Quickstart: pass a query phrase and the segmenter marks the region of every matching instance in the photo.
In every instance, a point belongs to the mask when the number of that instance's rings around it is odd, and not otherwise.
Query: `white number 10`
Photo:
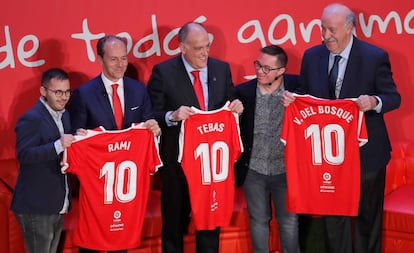
[[[114,197],[114,189],[115,191],[115,196],[118,201],[124,203],[131,201],[136,197],[137,175],[137,167],[135,163],[131,161],[123,161],[115,168],[115,162],[106,162],[104,166],[101,169],[100,174],[100,178],[105,177],[104,196],[104,204],[112,204]],[[124,192],[125,175],[127,175],[128,180],[126,183],[126,192]]]
[[[342,164],[345,156],[344,151],[345,149],[344,132],[343,128],[337,124],[329,124],[321,129],[318,124],[311,124],[305,131],[305,139],[311,138],[312,148],[312,161],[314,165],[318,165],[322,164],[322,157],[328,164],[337,165]],[[333,150],[336,150],[336,154],[335,156]],[[333,142],[332,137],[336,138]],[[332,146],[335,144],[335,147]]]
[[[202,184],[209,184],[213,181],[216,182],[220,182],[226,180],[228,176],[229,168],[229,149],[226,143],[222,141],[217,141],[211,145],[211,151],[208,143],[202,143],[196,148],[195,153],[195,159],[200,158],[201,166]]]

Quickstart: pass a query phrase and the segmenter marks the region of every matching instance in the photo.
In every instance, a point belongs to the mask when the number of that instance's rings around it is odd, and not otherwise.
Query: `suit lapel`
[[[319,61],[321,65],[322,66],[318,68],[320,72],[319,73],[319,79],[322,85],[318,86],[322,88],[324,92],[320,91],[325,95],[321,95],[324,97],[329,98],[329,87],[328,78],[329,56],[330,52],[329,51],[326,47],[327,46],[323,46],[323,49],[320,55],[319,56]]]
[[[210,64],[210,59],[208,59],[208,94],[209,92],[208,100],[208,104],[210,108],[207,109],[209,110],[214,109],[210,107],[215,104],[215,100],[214,102],[216,96],[213,94],[216,94],[215,87],[217,87],[216,85],[217,79],[216,74],[217,72],[215,68],[214,64]]]
[[[345,71],[345,73],[340,93],[340,98],[345,98],[354,97],[355,91],[357,91],[358,79],[359,75],[358,73],[360,68],[361,58],[360,52],[358,44],[358,40],[354,37],[353,40],[353,44],[350,52],[349,57]]]
[[[62,122],[64,129],[64,133],[70,133],[72,131],[70,121],[70,117],[68,112],[66,111],[65,111],[62,116]]]
[[[132,108],[136,106],[137,105],[133,105],[135,95],[133,89],[131,89],[130,84],[126,78],[123,78],[124,86],[123,85],[124,91],[124,114],[122,126],[124,127],[126,126],[124,126],[126,122],[133,122],[133,120],[129,120],[131,109],[133,109],[135,110],[139,108]]]
[[[192,82],[188,75],[183,62],[182,63],[181,55],[177,57],[177,64],[175,65],[176,69],[176,75],[175,75],[177,78],[176,82],[177,88],[176,92],[178,92],[179,96],[183,96],[183,101],[189,102],[188,106],[195,106],[199,108],[200,108],[197,97],[196,96]]]
[[[98,102],[98,106],[99,106],[105,111],[104,115],[100,115],[100,117],[107,117],[112,123],[112,129],[117,129],[117,128],[113,112],[106,89],[105,90],[104,84],[100,76],[98,76],[97,81],[96,83],[95,81],[95,86],[94,90],[98,91],[90,95],[94,95],[97,102]]]
[[[37,103],[38,110],[39,108],[39,114],[40,112],[42,119],[43,117],[43,122],[47,125],[49,130],[54,132],[52,133],[54,137],[55,136],[60,137],[60,132],[52,116],[43,103],[39,101]]]

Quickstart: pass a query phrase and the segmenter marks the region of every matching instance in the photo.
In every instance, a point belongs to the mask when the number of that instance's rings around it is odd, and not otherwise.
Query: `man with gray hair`
[[[353,218],[354,230],[351,226],[351,218],[347,216],[324,216],[326,227],[326,243],[328,251],[334,253],[349,252],[363,253],[372,252],[381,253],[381,240],[383,205],[386,167],[390,159],[391,146],[384,119],[384,114],[399,107],[401,100],[392,76],[390,61],[387,52],[375,46],[360,40],[353,35],[356,23],[356,18],[353,12],[345,5],[335,3],[327,6],[323,11],[321,19],[321,29],[324,43],[306,50],[302,60],[299,93],[312,95],[317,97],[330,99],[357,98],[356,102],[360,110],[364,112],[369,142],[360,148],[360,171],[361,175],[360,196],[358,215]],[[289,92],[285,92],[284,103],[287,107],[295,98]],[[336,74],[328,74],[332,71]]]

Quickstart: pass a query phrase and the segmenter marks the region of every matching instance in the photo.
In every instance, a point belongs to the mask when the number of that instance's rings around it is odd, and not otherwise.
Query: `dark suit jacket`
[[[162,130],[160,154],[165,165],[177,163],[178,151],[178,141],[180,125],[168,127],[165,122],[165,114],[169,111],[174,111],[183,105],[188,106],[195,106],[199,108],[199,104],[190,79],[184,66],[181,55],[154,66],[148,85],[148,89],[152,102],[156,118]],[[208,110],[212,110],[217,109],[223,106],[227,100],[231,101],[234,97],[234,89],[229,64],[209,57],[208,62]]]
[[[91,129],[101,126],[108,130],[113,130],[117,129],[113,112],[109,99],[102,80],[101,74],[75,90],[70,100],[68,108],[70,112],[73,132],[75,132],[78,128]],[[149,97],[147,92],[146,87],[143,83],[127,77],[124,77],[124,115],[122,127],[124,129],[130,127],[132,123],[137,123],[145,121],[154,117]]]
[[[17,157],[20,164],[19,173],[12,200],[11,209],[17,213],[28,214],[43,214],[47,215],[54,214],[58,214],[63,206],[65,195],[65,175],[61,173],[60,165],[61,157],[55,152],[54,142],[59,139],[61,135],[57,126],[52,117],[44,105],[39,100],[34,107],[20,117],[15,128]],[[62,117],[63,124],[65,133],[70,133],[71,130],[69,116],[66,111]]]
[[[256,78],[236,86],[236,95],[238,99],[240,99],[244,106],[244,111],[240,119],[240,127],[242,142],[243,140],[244,151],[237,162],[235,164],[236,186],[241,186],[243,183],[248,170],[253,142],[254,119],[256,100],[257,78]],[[289,91],[293,92],[299,85],[299,79],[297,75],[292,75],[286,74],[283,76],[284,80],[284,88]]]
[[[388,54],[383,50],[370,44],[361,41],[354,37],[339,98],[356,98],[360,95],[375,95],[381,98],[382,102],[382,112],[378,113],[372,110],[365,113],[366,123],[368,134],[368,143],[361,148],[361,160],[362,172],[366,172],[385,167],[390,158],[391,147],[384,120],[383,114],[399,107],[401,99],[393,79]],[[301,86],[298,92],[304,94],[309,94],[318,97],[325,98],[329,98],[328,79],[328,66],[329,52],[325,45],[319,45],[307,50],[304,54],[302,61],[300,82]]]

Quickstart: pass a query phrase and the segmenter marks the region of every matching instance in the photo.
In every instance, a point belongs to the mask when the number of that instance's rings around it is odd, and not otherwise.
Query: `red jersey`
[[[358,211],[360,192],[360,147],[368,141],[364,115],[359,109],[353,99],[329,100],[316,98],[308,95],[302,96],[297,95],[295,101],[285,109],[281,139],[286,145],[285,154],[287,181],[288,185],[287,192],[287,207],[290,212],[329,215],[335,215],[356,216]]]
[[[192,214],[197,230],[215,229],[218,226],[225,226],[229,225],[233,211],[234,201],[234,193],[235,187],[233,166],[243,150],[239,131],[238,116],[230,111],[227,103],[223,108],[213,111],[201,111],[195,108],[196,114],[192,115],[187,119],[182,122],[179,143],[180,147],[178,160],[181,164],[188,182]]]
[[[141,233],[150,186],[150,174],[154,173],[161,164],[155,138],[152,132],[138,125],[124,130],[106,131],[96,131],[88,130],[87,136],[76,136],[76,141],[65,151],[62,171],[76,174],[80,182],[79,211],[79,219],[73,238],[74,244],[86,248],[101,250],[116,250],[134,248],[140,245]]]

